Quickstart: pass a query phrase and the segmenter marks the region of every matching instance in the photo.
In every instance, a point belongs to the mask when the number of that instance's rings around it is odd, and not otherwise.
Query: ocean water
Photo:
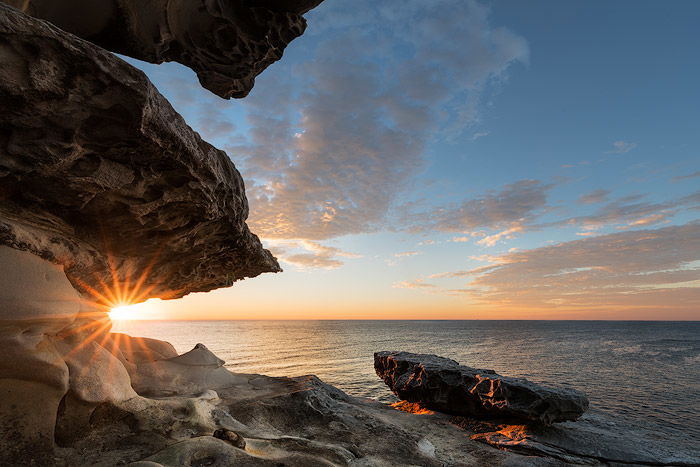
[[[392,402],[397,400],[373,371],[373,352],[383,350],[400,350],[446,356],[468,366],[493,369],[500,374],[526,378],[538,383],[568,386],[584,391],[591,401],[591,411],[606,417],[614,417],[617,423],[642,430],[660,441],[693,446],[700,442],[700,322],[496,321],[134,321],[117,323],[113,330],[170,341],[181,354],[201,342],[226,362],[231,371],[282,376],[312,374],[352,395]]]

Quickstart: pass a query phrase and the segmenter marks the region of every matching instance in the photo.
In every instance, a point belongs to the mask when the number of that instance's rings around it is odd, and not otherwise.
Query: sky
[[[225,101],[202,89],[191,70],[176,64],[153,65],[126,59],[143,70],[195,130],[214,145],[225,150],[245,179],[250,207],[249,226],[279,260],[285,272],[248,279],[229,288],[169,301],[153,300],[132,307],[124,316],[145,319],[594,319],[700,320],[700,106],[699,1],[660,1],[458,0],[328,0],[307,14],[308,30],[288,46],[283,58],[261,74],[247,99]]]

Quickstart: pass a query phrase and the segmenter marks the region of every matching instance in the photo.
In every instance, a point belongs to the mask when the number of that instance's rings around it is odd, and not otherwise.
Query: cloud
[[[469,259],[482,262],[491,263],[490,265],[482,266],[468,270],[464,270],[438,273],[427,276],[431,279],[460,278],[470,276],[474,276],[496,268],[498,265],[503,264],[508,261],[505,256],[482,254],[484,255],[470,256]],[[510,252],[518,251],[516,249],[511,249]]]
[[[495,234],[487,236],[477,241],[477,244],[485,246],[494,246],[503,239],[510,239],[514,238],[514,234],[524,231],[524,227],[518,223],[516,223],[511,227]]]
[[[672,181],[679,181],[687,179],[695,178],[700,177],[700,171],[699,171],[680,176],[676,176],[672,178]]]
[[[505,28],[490,25],[488,7],[475,1],[396,2],[335,2],[309,14],[311,37],[318,43],[308,51],[310,59],[290,70],[280,64],[259,77],[254,91],[244,103],[250,129],[246,141],[234,141],[226,148],[233,157],[244,157],[241,168],[248,185],[251,229],[268,238],[301,238],[319,240],[376,230],[385,227],[387,214],[397,196],[423,167],[423,153],[427,141],[461,131],[478,121],[482,98],[492,86],[500,86],[513,63],[527,62],[529,52],[526,40]]]
[[[684,196],[660,202],[650,202],[644,201],[645,195],[628,195],[609,202],[601,206],[591,214],[568,218],[553,222],[541,224],[533,227],[539,229],[551,227],[572,226],[576,225],[587,231],[599,230],[607,226],[614,226],[619,229],[624,229],[670,222],[675,215],[684,210],[697,210],[700,206],[700,190]],[[603,190],[597,190],[584,196],[594,195]],[[576,235],[591,235],[591,233],[585,232]]]
[[[337,258],[360,258],[361,256],[356,254],[344,251],[338,248],[325,246],[317,242],[305,240],[287,240],[265,239],[264,243],[269,247],[270,251],[282,261],[288,263],[304,268],[311,268],[334,269],[342,266],[344,262]],[[290,250],[297,250],[291,253]]]
[[[612,149],[605,152],[608,154],[623,154],[629,152],[637,147],[637,143],[631,142],[627,142],[620,140],[612,143]]]
[[[345,264],[342,261],[328,257],[316,255],[316,254],[301,253],[299,254],[289,255],[281,258],[283,261],[303,267],[308,268],[335,269]]]
[[[489,135],[491,133],[487,132],[477,132],[472,135],[471,139],[474,141],[478,139]]]
[[[656,224],[662,222],[668,222],[668,215],[663,213],[653,214],[635,220],[628,223],[628,226],[634,227],[639,226],[646,226]]]
[[[681,198],[678,203],[680,205],[687,205],[691,207],[691,209],[697,209],[697,205],[700,205],[700,190],[695,192]]]
[[[407,252],[402,252],[394,254],[393,256],[398,258],[403,257],[408,257],[415,256],[421,254],[420,252],[416,251],[405,251]]]
[[[412,281],[404,281],[398,282],[393,285],[394,288],[411,289],[429,289],[437,287],[433,284],[424,282],[424,279],[416,279]]]
[[[580,225],[587,230],[596,230],[608,225],[616,225],[623,224],[627,226],[642,225],[649,225],[663,222],[671,218],[686,201],[674,200],[656,203],[643,202],[643,195],[629,195],[610,202],[600,207],[593,214],[566,219],[550,225]]]
[[[485,237],[488,235],[486,232],[479,230],[480,231],[475,231],[469,232],[469,235],[465,236],[457,236],[453,237],[448,241],[455,243],[463,243],[468,242],[474,238],[475,237]]]
[[[606,201],[610,191],[602,189],[598,189],[593,191],[586,194],[580,196],[577,203],[584,204],[594,204]]]
[[[668,227],[653,230],[638,230],[581,239],[502,255],[499,263],[469,273],[479,275],[469,283],[470,296],[493,305],[528,307],[567,307],[580,308],[613,306],[679,308],[699,308],[700,299],[700,222]]]
[[[555,185],[543,183],[537,180],[521,180],[505,186],[499,191],[487,193],[481,197],[464,201],[457,205],[438,209],[432,212],[412,213],[408,216],[415,221],[411,227],[412,231],[434,230],[446,232],[461,232],[473,235],[483,235],[475,229],[505,229],[504,231],[483,239],[478,242],[488,245],[512,234],[524,230],[526,225],[530,223],[543,212],[547,205],[547,193]],[[452,241],[467,241],[467,237],[454,237]]]

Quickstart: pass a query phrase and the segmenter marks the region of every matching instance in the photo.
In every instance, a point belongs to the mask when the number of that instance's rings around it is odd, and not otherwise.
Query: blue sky
[[[224,102],[200,87],[191,71],[173,63],[156,66],[128,60],[143,70],[197,132],[228,153],[245,178],[251,209],[249,224],[281,261],[286,272],[249,280],[225,290],[191,295],[179,301],[146,303],[142,317],[257,318],[280,317],[700,319],[700,105],[699,2],[601,1],[371,1],[327,0],[307,15],[308,31],[288,47],[282,60],[263,72],[249,98]]]

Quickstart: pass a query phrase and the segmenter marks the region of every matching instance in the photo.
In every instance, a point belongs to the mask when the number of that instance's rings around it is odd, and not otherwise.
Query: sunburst
[[[113,255],[107,254],[110,284],[101,276],[95,275],[92,285],[78,278],[73,278],[83,291],[81,321],[74,326],[60,333],[60,337],[72,343],[72,348],[64,357],[69,358],[95,343],[111,352],[131,353],[134,343],[142,352],[151,353],[141,338],[129,338],[121,344],[122,335],[118,333],[111,334],[113,321],[135,319],[141,310],[135,305],[153,296],[153,292],[161,285],[160,281],[149,277],[159,254],[157,251],[140,274],[136,275],[127,270],[125,275],[120,273]],[[157,297],[164,299],[178,295],[179,291],[175,290],[170,293]]]

